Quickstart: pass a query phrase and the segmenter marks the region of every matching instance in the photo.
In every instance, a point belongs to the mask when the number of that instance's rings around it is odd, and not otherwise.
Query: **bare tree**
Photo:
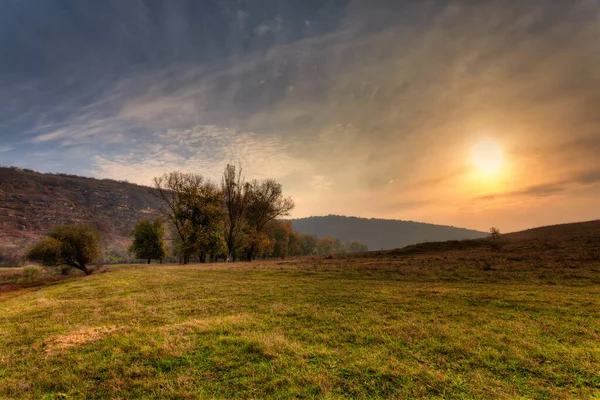
[[[224,207],[227,214],[224,230],[225,240],[227,248],[227,262],[235,262],[236,250],[242,238],[247,201],[247,186],[245,183],[241,166],[237,167],[234,165],[228,164],[225,169],[222,180],[222,191]]]

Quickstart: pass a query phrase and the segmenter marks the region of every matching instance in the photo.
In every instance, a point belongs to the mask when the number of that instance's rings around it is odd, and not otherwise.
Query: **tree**
[[[283,216],[287,216],[294,207],[294,203],[292,199],[283,197],[282,185],[274,180],[270,179],[263,180],[254,180],[246,185],[246,195],[247,199],[246,204],[245,221],[248,229],[250,242],[248,247],[247,260],[251,261],[255,254],[256,246],[256,241],[264,231],[267,224],[272,221]]]
[[[185,193],[194,187],[200,186],[203,182],[203,176],[196,174],[187,174],[176,171],[154,178],[154,186],[156,190],[152,193],[160,199],[166,205],[165,215],[170,222],[174,232],[177,236],[177,241],[179,244],[177,251],[182,256],[181,261],[186,264],[189,257],[187,232],[189,232],[189,223],[187,221],[186,205],[183,199]]]
[[[274,243],[272,256],[276,258],[285,258],[289,253],[289,239],[292,231],[292,227],[291,222],[274,220],[270,222],[267,226],[268,235],[271,237]]]
[[[349,252],[351,253],[364,252],[368,251],[368,245],[362,243],[358,241],[354,240],[349,243],[347,247]]]
[[[499,229],[495,228],[496,227],[491,227],[489,231],[489,236],[491,240],[496,240],[500,238],[500,233]]]
[[[200,174],[173,172],[154,179],[155,195],[166,204],[166,215],[172,226],[175,234],[176,252],[179,256],[182,263],[187,264],[192,255],[198,254],[202,260],[205,254],[215,251],[218,243],[215,239],[215,234],[219,229],[223,214],[221,206],[222,196],[217,186],[205,180]]]
[[[309,234],[302,234],[300,238],[301,244],[301,249],[302,255],[306,256],[309,255],[313,255],[317,253],[317,240],[316,236]]]
[[[319,255],[329,255],[333,254],[334,250],[334,247],[335,239],[332,238],[328,236],[326,236],[321,239],[318,240],[317,245],[317,251]]]
[[[204,182],[203,184],[190,188],[183,193],[182,200],[184,204],[183,211],[186,222],[184,231],[187,239],[188,251],[197,254],[201,262],[205,262],[207,255],[220,255],[223,251],[223,240],[221,234],[221,223],[224,215],[222,207],[222,194],[217,186],[209,182]]]
[[[301,249],[302,242],[301,235],[295,231],[291,231],[289,235],[288,246],[288,252],[290,256],[298,256],[302,255],[302,247]]]
[[[236,170],[236,166],[228,164],[225,169],[222,179],[221,187],[223,198],[223,205],[227,215],[224,228],[224,235],[227,248],[227,262],[235,261],[236,251],[243,237],[245,212],[248,198],[247,194],[247,186],[245,183],[241,166]]]
[[[129,251],[134,254],[136,258],[142,259],[146,259],[149,265],[152,259],[156,259],[162,261],[166,256],[166,249],[164,237],[165,233],[165,229],[163,221],[161,218],[156,218],[153,223],[143,218],[134,228],[132,232],[134,239],[133,244],[129,247]]]
[[[496,227],[491,227],[489,231],[489,235],[490,245],[493,251],[494,250],[498,250],[502,247],[501,240],[501,235],[499,229],[495,228]]]
[[[32,261],[41,263],[43,265],[55,267],[63,265],[81,270],[87,275],[92,274],[86,265],[92,262],[100,256],[102,251],[100,233],[94,228],[85,224],[75,224],[73,225],[57,226],[48,233],[46,237],[42,239],[31,247],[27,253],[26,258]]]
[[[334,253],[337,254],[343,254],[347,252],[347,247],[343,244],[339,238],[336,238],[334,241]]]

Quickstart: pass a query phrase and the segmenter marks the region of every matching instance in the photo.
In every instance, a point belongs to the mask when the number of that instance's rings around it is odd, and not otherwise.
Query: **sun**
[[[473,163],[480,171],[488,175],[497,173],[502,165],[503,159],[503,155],[502,150],[496,142],[490,139],[486,139],[481,141],[474,146],[472,151]]]

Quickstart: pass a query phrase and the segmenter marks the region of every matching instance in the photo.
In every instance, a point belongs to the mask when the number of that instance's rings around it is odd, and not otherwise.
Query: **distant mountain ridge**
[[[450,240],[475,239],[485,237],[487,233],[469,229],[418,222],[397,220],[351,217],[335,215],[312,217],[291,220],[294,230],[302,233],[313,234],[319,237],[328,236],[336,237],[343,241],[357,240],[368,245],[370,250],[393,249],[423,242],[445,241]]]

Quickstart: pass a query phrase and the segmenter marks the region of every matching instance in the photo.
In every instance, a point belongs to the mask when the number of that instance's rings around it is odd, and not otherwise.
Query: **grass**
[[[532,245],[510,244],[500,253],[476,246],[465,250],[405,256],[393,252],[352,257],[321,258],[234,264],[123,266],[109,267],[108,272],[0,294],[0,398],[272,398],[599,398],[600,392],[600,265],[595,241],[573,255],[552,246],[552,254]]]

